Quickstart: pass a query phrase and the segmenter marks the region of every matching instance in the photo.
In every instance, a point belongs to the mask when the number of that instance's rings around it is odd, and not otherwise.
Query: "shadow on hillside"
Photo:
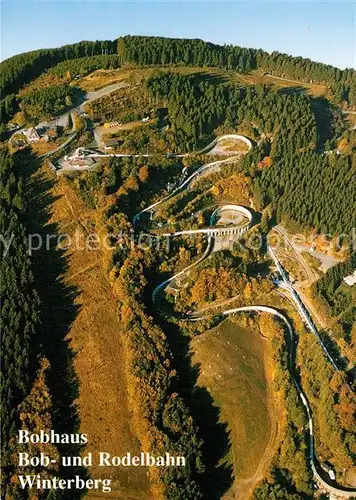
[[[178,325],[169,323],[152,308],[152,304],[146,303],[151,313],[164,331],[167,332],[167,338],[171,350],[174,356],[174,366],[179,374],[179,391],[189,406],[190,411],[199,429],[199,434],[203,441],[203,457],[205,465],[205,471],[198,480],[205,500],[218,500],[229,490],[233,483],[233,467],[226,462],[226,456],[231,446],[230,435],[227,424],[220,422],[220,410],[216,405],[208,390],[204,387],[198,387],[197,382],[201,368],[192,362],[192,353],[190,349],[190,338],[183,334]]]
[[[38,350],[43,355],[47,357],[50,363],[50,368],[47,372],[47,382],[50,392],[53,406],[52,417],[52,427],[55,432],[61,434],[71,434],[78,433],[80,423],[77,408],[75,401],[79,394],[79,384],[73,366],[75,355],[67,335],[71,325],[79,312],[79,307],[74,303],[80,292],[76,288],[65,284],[62,277],[68,268],[67,260],[64,251],[57,248],[55,235],[59,235],[59,229],[56,223],[51,222],[52,206],[55,199],[50,193],[55,181],[41,171],[36,160],[29,156],[26,165],[28,176],[26,189],[28,196],[28,227],[30,234],[37,235],[34,239],[34,248],[42,237],[42,247],[32,251],[33,268],[37,290],[41,303],[41,345]],[[79,455],[82,449],[82,445],[70,444],[57,444],[60,455],[75,456]],[[77,474],[84,478],[88,476],[87,471],[80,467],[62,467],[59,472],[60,477],[67,478],[72,477]],[[75,492],[70,490],[62,498],[80,498],[84,495],[85,490]]]
[[[213,500],[222,498],[223,494],[227,492],[231,487],[234,479],[233,474],[233,466],[226,461],[226,456],[232,446],[230,434],[227,423],[220,422],[220,410],[216,405],[208,390],[204,387],[196,387],[193,390],[194,412],[195,420],[200,430],[201,435],[204,441],[203,450],[203,455],[205,459],[206,469],[202,486],[204,498]],[[193,370],[198,374],[200,367],[199,365],[194,365]]]
[[[322,151],[325,149],[331,149],[335,146],[334,141],[334,136],[337,129],[337,113],[335,112],[335,108],[326,98],[320,97],[318,98],[313,98],[311,102],[315,118],[317,130],[317,150]]]
[[[279,89],[278,88],[278,93],[282,95],[288,95],[308,93],[305,87],[295,85],[297,86],[283,87]]]

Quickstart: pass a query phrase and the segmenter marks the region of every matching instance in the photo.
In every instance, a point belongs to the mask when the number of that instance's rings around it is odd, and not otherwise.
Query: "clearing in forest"
[[[227,319],[217,327],[197,337],[192,341],[193,363],[200,365],[200,374],[197,382],[198,386],[207,388],[215,403],[220,408],[220,422],[227,423],[230,434],[231,447],[227,455],[223,460],[233,465],[234,483],[227,493],[226,498],[244,499],[248,498],[268,467],[275,449],[274,444],[276,439],[277,425],[276,411],[271,403],[269,366],[269,341],[261,337],[256,323],[249,322],[249,327],[244,327]]]

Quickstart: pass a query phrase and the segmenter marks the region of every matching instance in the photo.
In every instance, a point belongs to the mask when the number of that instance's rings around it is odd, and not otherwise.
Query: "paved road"
[[[106,86],[101,89],[95,91],[91,91],[86,94],[84,104],[97,99],[114,92],[122,88],[128,87],[130,85],[124,82],[118,82],[120,83],[116,83]]]
[[[111,93],[121,88],[127,87],[129,85],[123,82],[113,84],[105,87],[99,90],[87,93],[83,102],[79,105],[69,110],[65,113],[51,120],[44,121],[39,123],[36,127],[45,127],[47,128],[55,126],[61,126],[64,128],[68,128],[69,118],[71,116],[73,125],[72,130],[72,134],[64,143],[54,150],[40,156],[40,158],[44,158],[49,157],[67,146],[74,140],[76,136],[75,127],[75,123],[74,114],[78,112],[82,112],[83,106],[93,101]],[[14,132],[13,136],[24,132],[23,128]]]

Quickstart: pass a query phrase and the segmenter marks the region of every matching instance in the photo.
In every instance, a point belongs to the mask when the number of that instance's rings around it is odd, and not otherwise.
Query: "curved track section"
[[[309,459],[310,467],[313,473],[314,478],[319,485],[331,494],[336,496],[338,498],[354,498],[356,494],[356,490],[343,490],[330,485],[321,477],[316,468],[315,461],[315,455],[314,434],[312,416],[312,412],[308,400],[295,376],[293,368],[293,350],[294,342],[293,327],[287,318],[277,310],[268,306],[259,306],[245,306],[226,310],[219,314],[221,316],[227,316],[243,312],[262,313],[270,314],[278,318],[286,325],[288,332],[290,344],[288,351],[288,362],[291,375],[295,386],[307,414],[308,419],[309,441]],[[213,317],[210,315],[202,315],[198,317],[194,317],[191,315],[188,321],[199,321]]]
[[[209,144],[204,148],[197,153],[198,154],[205,154],[209,152],[223,140],[239,140],[243,142],[247,145],[249,151],[251,150],[253,146],[251,140],[246,137],[242,135],[236,134],[226,134],[215,139]]]
[[[249,151],[252,149],[253,145],[250,139],[242,135],[236,134],[226,134],[215,139],[201,150],[191,153],[169,153],[163,156],[170,158],[181,158],[194,154],[199,155],[209,153],[223,140],[239,140],[243,142],[247,145]],[[74,159],[86,157],[96,158],[107,157],[118,157],[122,158],[127,157],[134,158],[155,156],[151,154],[136,153],[134,154],[118,153],[105,153],[83,147],[78,147],[75,151],[73,155],[68,157],[70,159]],[[231,151],[227,151],[223,154],[228,154],[231,156],[239,154],[245,154],[245,152]]]
[[[289,337],[288,363],[293,382],[307,414],[309,435],[309,463],[315,480],[321,488],[337,498],[353,498],[356,494],[356,490],[343,490],[328,484],[317,471],[315,457],[314,435],[312,413],[309,403],[295,375],[293,367],[294,341],[293,328],[287,317],[272,307],[259,305],[229,309],[217,314],[203,314],[198,311],[185,317],[189,321],[198,321],[216,316],[227,316],[243,312],[271,314],[281,320],[287,328]],[[213,212],[210,218],[210,227],[205,229],[180,231],[169,233],[162,236],[175,236],[204,233],[208,235],[208,244],[202,256],[196,261],[158,285],[153,291],[152,296],[153,303],[157,302],[158,294],[166,288],[169,283],[186,273],[207,258],[214,248],[214,235],[225,234],[242,234],[251,228],[253,224],[252,213],[245,207],[237,205],[224,205]],[[157,207],[188,187],[204,173],[210,170],[214,171],[219,170],[222,165],[234,161],[234,156],[227,159],[205,164],[187,177],[183,170],[183,178],[177,188],[159,201],[147,207],[135,215],[132,224],[137,225],[142,214],[153,211]],[[225,210],[236,210],[243,214],[249,220],[244,226],[229,226],[221,227],[215,226],[216,218]],[[232,136],[222,136],[199,153],[209,152],[222,138],[231,138]],[[243,136],[233,136],[239,139]],[[250,143],[252,148],[252,143],[247,139]]]

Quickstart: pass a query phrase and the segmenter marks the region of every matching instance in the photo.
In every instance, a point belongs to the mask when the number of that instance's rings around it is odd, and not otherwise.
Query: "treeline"
[[[3,237],[1,241],[1,337],[1,377],[0,381],[1,403],[1,437],[2,467],[3,479],[1,489],[1,497],[6,499],[6,495],[11,489],[11,479],[14,472],[14,466],[12,454],[14,450],[10,444],[11,439],[16,435],[17,429],[21,428],[19,406],[30,393],[36,370],[36,356],[39,343],[40,305],[39,298],[35,286],[31,260],[27,243],[27,232],[23,215],[26,210],[26,202],[23,181],[19,171],[19,164],[5,152],[0,152],[1,187],[0,192],[1,206],[0,211],[1,233]]]
[[[23,96],[21,100],[20,106],[25,112],[29,116],[34,119],[47,118],[60,113],[73,106],[75,102],[79,100],[82,95],[82,91],[77,87],[66,85],[59,85],[42,88]]]
[[[313,286],[313,293],[328,306],[333,317],[338,317],[338,321],[343,330],[345,340],[356,346],[356,331],[352,334],[352,328],[355,330],[356,316],[356,307],[354,301],[354,293],[351,288],[343,282],[343,278],[352,274],[356,268],[356,253],[353,253],[349,259],[345,262],[340,263],[328,269],[324,276],[317,281]]]
[[[48,73],[56,76],[73,78],[78,75],[82,77],[93,71],[100,69],[116,69],[120,67],[120,61],[118,56],[114,54],[103,55],[99,55],[84,57],[62,61],[55,66],[48,70]]]
[[[261,315],[259,323],[262,335],[270,339],[272,346],[273,365],[275,369],[273,383],[277,401],[283,401],[283,409],[280,418],[281,428],[277,450],[265,480],[257,487],[254,493],[254,500],[280,499],[287,500],[307,499],[312,497],[311,480],[311,473],[308,466],[308,458],[306,416],[298,393],[292,379],[291,371],[296,369],[289,364],[288,349],[292,348],[292,342],[288,347],[287,342],[289,342],[285,328],[268,315]]]
[[[254,198],[258,208],[263,208],[270,204],[275,208],[278,222],[282,220],[287,223],[295,222],[300,227],[314,229],[319,233],[327,233],[333,235],[351,234],[356,206],[354,183],[354,168],[351,157],[344,157],[336,155],[319,155],[313,152],[302,152],[296,155],[290,154],[287,142],[286,143],[283,156],[269,168],[257,171],[254,184]]]
[[[313,413],[316,453],[321,463],[330,462],[338,474],[337,480],[342,480],[345,471],[352,470],[354,466],[356,443],[355,429],[356,397],[353,391],[348,387],[345,373],[341,371],[336,371],[323,353],[320,345],[313,334],[309,333],[300,336],[299,340],[298,359],[300,367],[302,385],[311,405]]]
[[[123,341],[126,348],[128,376],[128,385],[135,425],[143,450],[158,455],[170,454],[184,456],[186,460],[186,467],[166,467],[150,471],[154,487],[164,498],[194,500],[202,498],[199,482],[200,477],[204,470],[202,454],[202,442],[198,435],[198,431],[184,399],[179,393],[177,375],[173,365],[173,358],[165,335],[148,314],[144,306],[146,289],[150,278],[150,270],[154,264],[153,253],[135,247],[125,254],[121,249],[116,258],[116,264],[110,273],[114,292],[119,300],[120,321]],[[115,214],[112,219],[118,221],[120,214]],[[121,214],[122,223],[126,226],[124,214]]]
[[[274,51],[270,54],[262,50],[252,49],[229,45],[220,46],[197,39],[179,39],[156,37],[132,36],[126,36],[118,39],[117,51],[122,63],[132,63],[151,66],[168,65],[207,66],[246,72],[257,69],[281,77],[285,77],[309,83],[310,81],[329,84],[332,98],[339,104],[345,102],[352,106],[356,105],[356,89],[355,78],[356,74],[354,69],[341,70],[330,65],[315,62],[299,57],[294,57]]]
[[[351,69],[341,70],[331,66],[298,57],[294,57],[276,52],[268,53],[262,50],[252,49],[229,45],[221,46],[199,40],[178,39],[155,37],[133,36],[126,36],[113,41],[108,40],[91,42],[85,41],[53,49],[43,49],[14,56],[1,63],[0,91],[2,98],[15,93],[24,85],[45,71],[62,61],[98,55],[118,54],[121,64],[129,63],[145,66],[177,65],[196,66],[209,66],[245,72],[257,69],[281,77],[286,77],[305,82],[313,81],[328,84],[331,96],[335,103],[354,106],[356,102],[355,70]]]
[[[22,489],[18,475],[40,475],[41,479],[56,477],[66,477],[74,473],[85,475],[81,468],[62,468],[58,456],[79,454],[80,450],[72,445],[45,443],[18,443],[18,429],[27,430],[31,433],[48,432],[53,429],[58,432],[76,431],[79,424],[71,398],[63,399],[63,392],[73,390],[71,365],[66,365],[66,370],[61,370],[62,366],[50,351],[54,348],[57,359],[62,355],[60,342],[51,334],[56,328],[56,320],[53,316],[53,303],[51,303],[51,326],[45,324],[45,306],[38,274],[39,259],[29,247],[29,234],[33,234],[35,220],[28,214],[36,212],[33,206],[35,196],[31,197],[28,180],[31,157],[27,154],[22,156],[18,154],[11,156],[3,150],[0,154],[0,171],[1,177],[0,194],[1,268],[0,294],[1,298],[1,320],[0,324],[1,340],[0,410],[1,428],[1,497],[5,500],[24,500],[49,498],[47,489]],[[42,465],[19,467],[18,452],[24,452],[36,457],[43,453],[56,462],[46,466]],[[71,490],[70,498],[80,498],[84,492]],[[44,284],[47,295],[53,291],[47,279]],[[65,492],[56,492],[55,498],[69,498]],[[47,257],[42,253],[40,273],[44,271],[44,261]],[[63,314],[60,318],[62,335],[64,321]],[[51,251],[51,272],[55,265]],[[71,417],[74,422],[75,428],[71,427]],[[53,380],[60,381],[54,385]]]
[[[156,101],[167,106],[170,125],[179,151],[191,151],[197,148],[204,146],[214,138],[214,131],[221,125],[225,131],[232,131],[238,127],[249,130],[252,134],[275,134],[271,152],[274,157],[282,155],[286,149],[292,152],[316,147],[317,135],[315,119],[309,97],[302,94],[285,95],[274,91],[266,86],[261,86],[241,88],[236,85],[216,86],[206,81],[200,81],[194,76],[185,76],[169,73],[158,73],[147,80],[147,88]]]
[[[97,55],[116,54],[116,44],[108,39],[103,41],[84,41],[74,44],[52,49],[42,49],[13,56],[0,64],[0,93],[2,98],[9,94],[14,94],[25,84],[29,82],[53,66],[62,61]]]

